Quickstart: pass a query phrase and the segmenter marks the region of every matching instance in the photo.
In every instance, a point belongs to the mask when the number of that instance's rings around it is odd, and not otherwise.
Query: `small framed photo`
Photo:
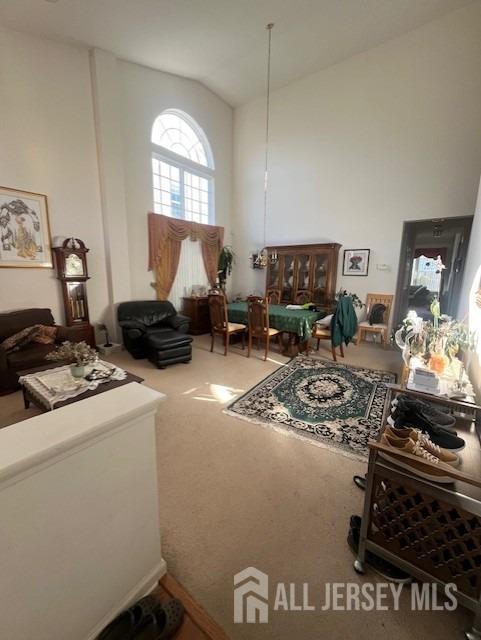
[[[33,193],[10,188],[0,187],[0,267],[10,267],[19,268],[26,267],[53,268],[47,201],[47,197],[42,194]]]
[[[370,251],[369,249],[361,249],[357,250],[344,250],[343,275],[348,276],[367,276],[368,274]]]

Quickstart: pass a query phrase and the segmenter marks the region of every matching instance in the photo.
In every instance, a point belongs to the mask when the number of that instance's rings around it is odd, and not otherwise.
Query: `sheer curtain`
[[[169,297],[169,299],[175,307],[178,312],[181,312],[182,304],[182,297],[191,295],[191,291],[192,285],[202,285],[208,288],[210,287],[204,265],[201,245],[201,241],[193,241],[187,238],[181,242],[181,250],[178,269],[174,281]]]

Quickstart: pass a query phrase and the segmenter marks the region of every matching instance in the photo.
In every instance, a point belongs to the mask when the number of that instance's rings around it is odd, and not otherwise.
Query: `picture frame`
[[[344,249],[343,268],[343,276],[367,276],[369,267],[370,249]]]
[[[51,241],[47,199],[47,195],[6,187],[0,187],[0,268],[53,268]]]

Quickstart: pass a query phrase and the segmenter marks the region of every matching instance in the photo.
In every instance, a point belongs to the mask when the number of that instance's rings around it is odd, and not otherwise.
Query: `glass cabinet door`
[[[312,255],[298,255],[296,259],[297,282],[296,283],[296,297],[298,294],[307,293],[309,298],[311,292],[311,280],[310,275],[311,267]]]
[[[275,264],[269,263],[267,273],[266,288],[267,290],[274,289],[280,289],[280,268],[281,262],[279,259]]]
[[[291,302],[293,298],[294,288],[294,275],[295,259],[293,255],[283,255],[283,264],[281,286],[281,294],[282,302]]]
[[[312,279],[313,295],[313,302],[325,304],[330,303],[327,299],[327,290],[329,267],[329,253],[321,253],[314,256],[313,257],[314,262]]]

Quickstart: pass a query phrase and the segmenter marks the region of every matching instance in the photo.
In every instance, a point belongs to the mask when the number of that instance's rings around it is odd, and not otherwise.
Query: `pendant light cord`
[[[274,23],[270,23],[265,27],[268,31],[268,45],[267,68],[267,83],[266,106],[266,118],[265,141],[265,160],[264,183],[264,214],[263,245],[266,246],[267,225],[268,183],[268,161],[269,139],[270,104],[270,83],[271,61],[271,46],[272,28],[274,27]]]

